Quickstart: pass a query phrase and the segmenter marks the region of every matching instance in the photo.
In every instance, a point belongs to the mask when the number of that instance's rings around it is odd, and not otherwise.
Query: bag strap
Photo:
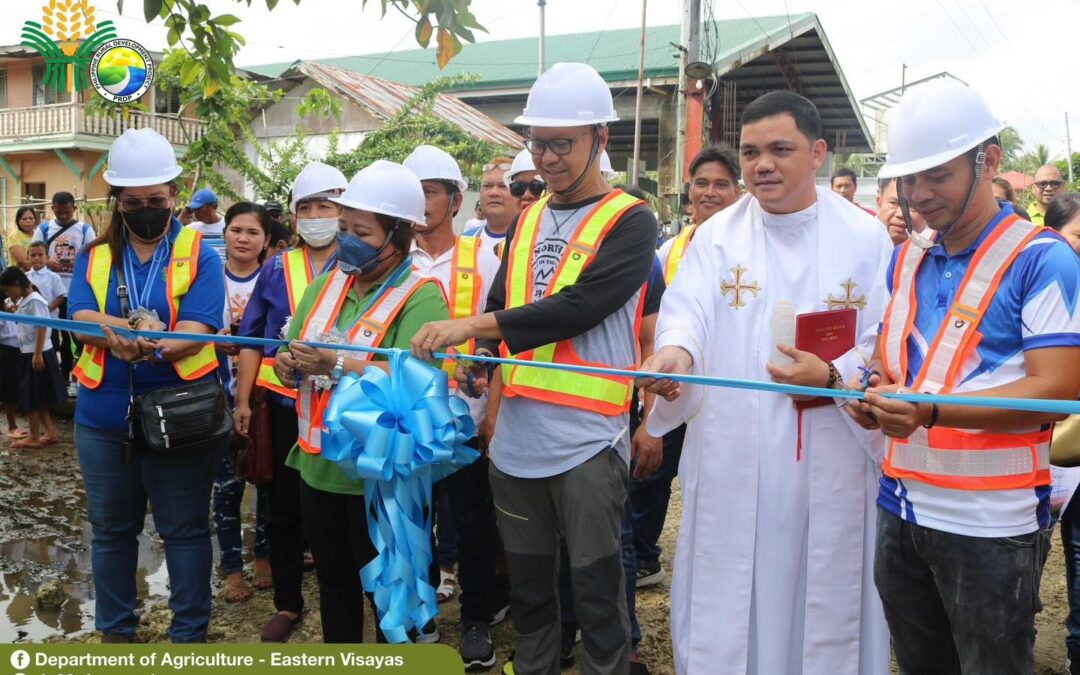
[[[80,223],[76,220],[65,226],[59,226],[60,228],[56,233],[46,239],[45,243],[47,248],[59,237],[76,225]],[[44,223],[42,229],[43,237],[47,231],[47,223]]]

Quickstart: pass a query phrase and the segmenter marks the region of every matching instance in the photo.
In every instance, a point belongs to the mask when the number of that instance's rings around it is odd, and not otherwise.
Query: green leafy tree
[[[1002,151],[1002,160],[1001,165],[1003,171],[1018,170],[1020,160],[1023,153],[1023,143],[1018,131],[1013,126],[1006,126],[1000,133],[998,137]]]
[[[168,30],[167,39],[169,47],[182,46],[190,52],[193,61],[187,73],[188,80],[202,82],[207,96],[228,85],[235,69],[232,60],[246,41],[234,28],[241,20],[233,14],[212,15],[209,7],[198,0],[141,0],[146,22],[163,19]],[[395,10],[416,24],[415,36],[417,43],[426,48],[434,37],[437,48],[437,60],[441,69],[461,51],[462,41],[475,42],[474,31],[486,31],[469,10],[472,0],[378,0],[384,17],[388,10]],[[280,0],[264,0],[268,9],[273,10]],[[365,8],[372,0],[352,0]],[[253,0],[232,0],[238,4],[251,5]],[[117,0],[118,11],[122,13],[125,0]],[[301,0],[292,0],[297,5]]]
[[[492,157],[501,154],[515,154],[514,150],[478,139],[465,131],[460,127],[433,114],[433,107],[438,93],[474,78],[455,77],[439,79],[426,85],[380,128],[368,134],[356,149],[341,151],[337,133],[332,133],[325,162],[338,168],[349,177],[380,158],[401,163],[419,144],[429,144],[443,149],[457,160],[465,178],[473,185],[479,184],[482,166]]]

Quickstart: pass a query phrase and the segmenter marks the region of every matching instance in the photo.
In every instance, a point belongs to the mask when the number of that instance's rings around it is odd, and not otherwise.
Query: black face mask
[[[132,212],[123,212],[122,216],[126,225],[133,235],[144,241],[153,241],[159,238],[166,230],[171,223],[172,213],[170,208],[158,209],[147,207],[142,207]]]

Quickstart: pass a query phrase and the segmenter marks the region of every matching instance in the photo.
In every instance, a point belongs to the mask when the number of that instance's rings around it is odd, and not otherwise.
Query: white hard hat
[[[348,185],[343,194],[329,200],[347,207],[382,214],[420,224],[425,223],[425,196],[419,178],[409,169],[399,164],[384,160],[377,160],[356,174]]]
[[[115,140],[109,150],[108,169],[104,173],[103,178],[109,185],[118,187],[149,186],[169,183],[181,173],[173,147],[167,139],[151,128],[127,129]]]
[[[611,163],[610,158],[606,150],[602,150],[599,160],[599,164],[601,173],[605,178],[610,179],[614,177],[616,173]]]
[[[887,134],[888,152],[886,163],[879,172],[879,178],[890,178],[910,175],[939,166],[967,152],[1000,132],[1005,126],[991,111],[984,99],[973,89],[955,80],[944,78],[918,85],[907,91],[889,117]]]
[[[531,153],[527,150],[522,150],[514,157],[510,170],[503,174],[503,181],[508,188],[517,175],[526,171],[535,171],[537,170],[532,159]]]
[[[607,84],[593,67],[582,63],[557,63],[541,75],[532,86],[523,113],[515,119],[515,123],[535,127],[571,127],[604,124],[618,120],[610,90]]]
[[[347,187],[348,181],[342,172],[336,168],[320,162],[314,161],[307,164],[295,178],[291,192],[290,211],[295,213],[298,202],[304,199],[319,196],[329,197],[342,191]]]
[[[403,165],[415,173],[420,180],[437,180],[455,184],[462,192],[469,186],[463,178],[458,163],[450,154],[436,147],[429,145],[420,145],[404,160]]]

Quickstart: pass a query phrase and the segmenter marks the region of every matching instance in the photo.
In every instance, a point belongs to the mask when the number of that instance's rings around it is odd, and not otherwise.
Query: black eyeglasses
[[[519,199],[525,194],[526,190],[532,193],[535,197],[539,198],[543,193],[546,188],[545,182],[539,178],[535,178],[527,183],[520,181],[512,181],[509,186],[509,190],[512,196]]]
[[[555,155],[562,156],[570,153],[576,139],[570,138],[557,138],[546,141],[539,139],[529,138],[525,140],[524,148],[534,155],[543,155],[549,148]]]
[[[168,197],[155,196],[144,199],[132,197],[124,198],[119,201],[120,211],[129,213],[133,212],[145,206],[154,209],[163,209],[170,208]]]
[[[1041,190],[1045,190],[1049,188],[1057,189],[1062,187],[1064,184],[1064,180],[1047,180],[1045,181],[1039,181],[1034,183],[1034,186]]]

